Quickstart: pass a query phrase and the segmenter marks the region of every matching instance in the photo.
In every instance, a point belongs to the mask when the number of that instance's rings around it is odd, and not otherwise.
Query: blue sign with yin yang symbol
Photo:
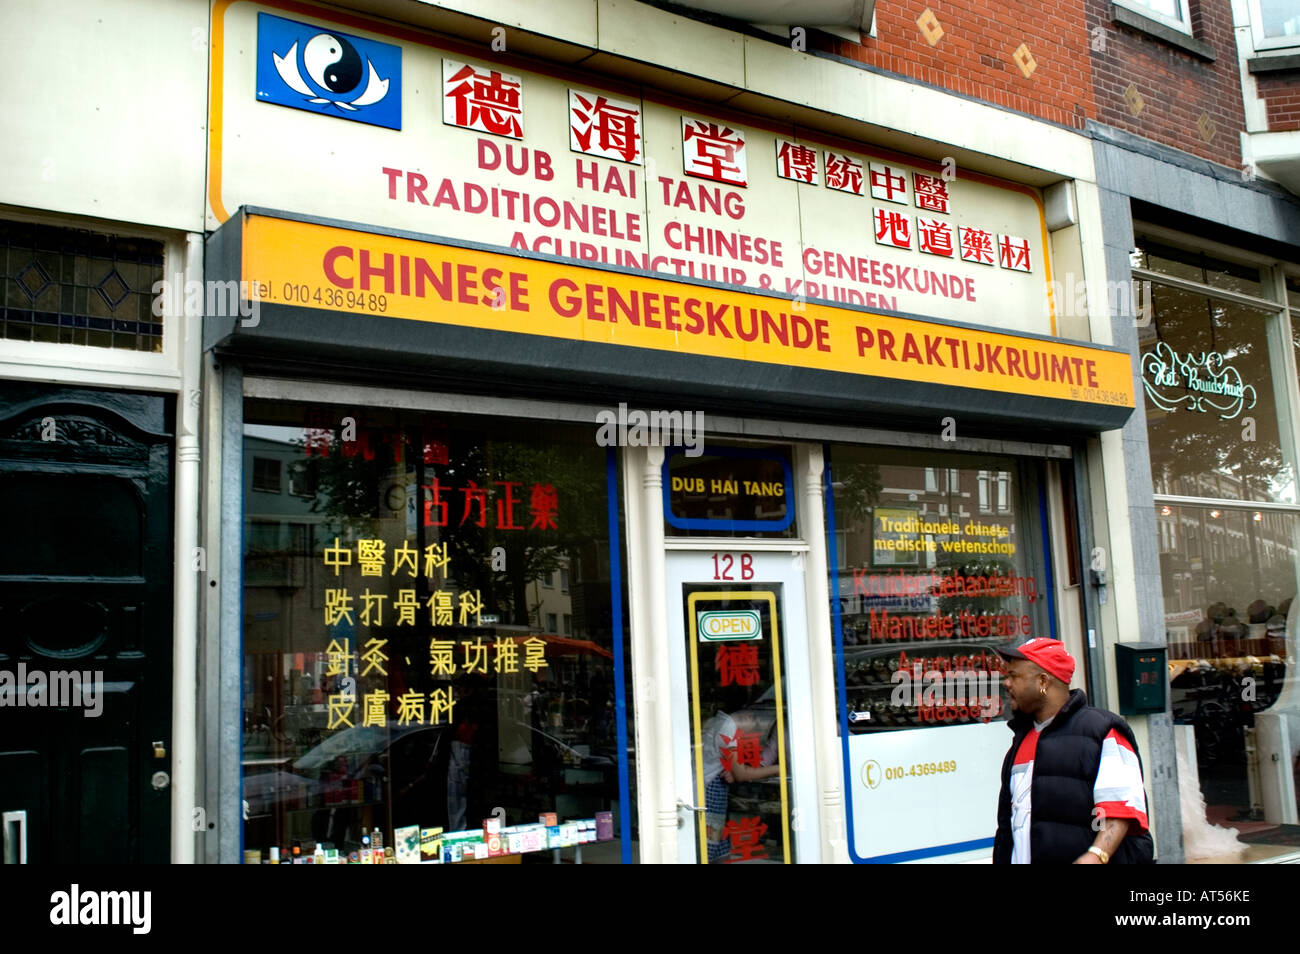
[[[398,130],[401,126],[401,47],[259,12],[258,19],[256,94],[257,100]]]

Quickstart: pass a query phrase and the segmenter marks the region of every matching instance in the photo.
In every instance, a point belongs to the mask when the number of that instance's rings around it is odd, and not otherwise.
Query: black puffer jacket
[[[1102,742],[1113,727],[1137,749],[1136,741],[1129,725],[1120,717],[1108,711],[1088,706],[1085,692],[1076,688],[1051,723],[1040,732],[1035,755],[1031,793],[1030,856],[1033,863],[1072,863],[1094,842],[1097,832],[1093,829],[1094,786],[1100,762]],[[1003,763],[993,858],[995,864],[1011,863],[1012,849],[1010,777],[1014,757],[1026,733],[1033,730],[1033,719],[1019,712],[1008,724],[1016,735]],[[1148,831],[1136,832],[1132,827],[1112,857],[1110,863],[1150,863],[1153,859],[1153,841]]]

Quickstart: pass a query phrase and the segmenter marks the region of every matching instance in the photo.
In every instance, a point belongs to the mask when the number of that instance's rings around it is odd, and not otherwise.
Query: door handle
[[[702,814],[708,812],[707,808],[693,805],[679,798],[677,801],[677,806],[679,810],[684,809]]]
[[[0,862],[4,864],[27,864],[27,812],[23,810],[3,812],[3,830],[0,834],[0,841],[3,845],[3,857]]]

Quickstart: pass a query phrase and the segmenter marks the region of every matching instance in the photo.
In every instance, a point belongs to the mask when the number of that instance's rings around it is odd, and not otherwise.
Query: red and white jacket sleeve
[[[1103,741],[1101,758],[1094,788],[1094,803],[1103,818],[1132,818],[1142,830],[1148,830],[1148,822],[1144,786],[1138,757],[1131,744],[1115,729],[1111,729]]]

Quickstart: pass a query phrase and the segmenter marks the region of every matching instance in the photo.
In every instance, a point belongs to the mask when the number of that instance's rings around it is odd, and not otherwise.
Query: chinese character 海
[[[569,90],[571,116],[570,125],[572,147],[584,153],[639,164],[641,155],[640,110],[634,103],[608,99],[604,95],[581,93]]]

